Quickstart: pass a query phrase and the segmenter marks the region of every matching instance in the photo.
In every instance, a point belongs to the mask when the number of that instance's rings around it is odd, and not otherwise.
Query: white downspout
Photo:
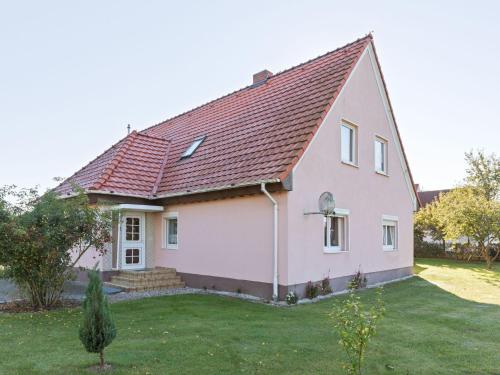
[[[117,238],[117,254],[116,265],[116,269],[121,269],[121,262],[122,252],[121,248],[122,236],[122,222],[121,211],[122,210],[118,211],[118,215]]]
[[[273,267],[273,300],[277,301],[279,296],[278,295],[278,204],[277,202],[266,189],[265,183],[261,183],[261,190],[269,199],[273,205],[273,216],[274,220],[273,227],[273,260],[274,258]]]

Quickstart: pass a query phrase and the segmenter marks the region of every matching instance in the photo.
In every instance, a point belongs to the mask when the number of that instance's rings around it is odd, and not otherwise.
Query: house
[[[427,257],[432,255],[437,256],[445,256],[445,251],[453,251],[453,242],[442,239],[435,239],[430,231],[427,230],[423,232],[422,243],[416,245],[415,252],[415,256],[425,256]],[[420,189],[419,184],[416,184],[417,195],[420,203],[420,209],[424,208],[431,203],[436,202],[440,199],[441,194],[445,194],[451,191],[451,189],[431,190],[424,191]],[[425,243],[437,245],[439,250],[434,247],[429,249],[435,251],[435,254],[430,253],[427,244]],[[467,243],[468,239],[466,237],[455,242],[462,243]]]
[[[72,195],[72,182],[82,187],[94,204],[113,204],[120,216],[113,227],[113,240],[99,266],[105,280],[123,270],[139,270],[161,267],[173,269],[186,285],[247,293],[268,298],[283,298],[290,289],[303,296],[306,284],[328,278],[334,290],[343,290],[352,276],[361,268],[370,283],[397,279],[411,274],[413,262],[413,212],[418,208],[418,200],[375,50],[372,36],[368,35],[345,46],[274,75],[266,70],[253,75],[253,84],[138,132],[134,131],[107,150],[60,185],[56,190],[67,198]],[[89,268],[95,264],[95,254],[88,254],[78,265]]]
[[[430,203],[431,203],[438,200],[440,195],[440,194],[444,194],[450,191],[451,189],[434,190],[424,191],[420,191],[418,188],[418,183],[417,186],[417,192],[419,200],[421,204],[421,207],[424,207]]]

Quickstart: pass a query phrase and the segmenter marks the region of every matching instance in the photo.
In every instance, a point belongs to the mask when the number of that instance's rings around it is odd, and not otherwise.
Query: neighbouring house
[[[243,292],[267,298],[282,298],[292,290],[303,296],[306,284],[328,278],[334,290],[343,290],[352,276],[361,268],[370,283],[397,279],[411,274],[413,262],[413,214],[419,204],[371,34],[343,47],[276,74],[265,70],[254,75],[251,85],[138,132],[132,132],[60,185],[56,191],[69,198],[73,193],[72,183],[80,185],[94,204],[112,204],[119,214],[113,228],[113,239],[105,256],[100,260],[91,252],[78,264],[83,267],[92,267],[97,259],[104,278],[124,282],[133,274],[123,270],[141,270],[162,267],[173,269],[186,285],[194,287]],[[327,197],[328,210],[319,211],[318,203],[320,196]]]
[[[420,191],[418,187],[419,186],[417,183],[416,187],[417,193],[421,206],[422,207],[424,207],[430,203],[439,199],[440,194],[444,194],[450,191],[451,189],[434,190],[424,191]]]
[[[422,239],[424,241],[419,248],[417,245],[415,256],[430,256],[432,255],[429,251],[425,249],[426,245],[424,244],[427,243],[437,245],[441,248],[441,252],[435,254],[435,255],[444,256],[448,251],[450,255],[455,252],[454,244],[466,244],[469,242],[468,238],[462,238],[454,242],[447,240],[441,239],[436,241],[428,231],[425,231]],[[420,204],[420,208],[423,208],[429,204],[435,202],[439,200],[441,194],[445,194],[451,191],[453,189],[429,190],[420,190],[419,184],[416,184],[416,188],[417,194]],[[424,247],[423,252],[420,247]]]

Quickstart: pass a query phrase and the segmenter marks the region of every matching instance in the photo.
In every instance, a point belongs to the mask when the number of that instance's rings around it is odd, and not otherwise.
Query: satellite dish
[[[319,211],[325,215],[325,216],[329,215],[333,215],[335,211],[335,200],[331,192],[325,192],[320,195],[318,205],[319,203]]]

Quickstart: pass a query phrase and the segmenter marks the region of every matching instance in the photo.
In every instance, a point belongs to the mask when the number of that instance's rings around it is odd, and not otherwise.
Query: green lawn
[[[500,305],[500,263],[497,261],[492,270],[487,270],[484,262],[480,263],[468,263],[450,260],[434,259],[416,259],[415,272],[421,277],[436,284],[441,288],[462,298],[478,302]]]
[[[156,298],[113,304],[112,308],[119,331],[116,340],[107,351],[107,359],[115,367],[114,374],[342,374],[341,366],[344,356],[328,317],[332,304],[337,303],[342,297],[325,300],[319,303],[288,308],[279,308],[222,297],[205,295],[185,295]],[[496,296],[500,293],[498,282],[499,271],[484,274],[480,268],[432,260],[418,260],[417,269],[422,276],[385,286],[387,314],[380,326],[379,332],[370,345],[366,365],[366,374],[500,374],[500,304],[485,304],[458,297],[458,292],[444,290],[426,281],[425,277],[438,282],[437,268],[454,277],[455,282],[469,285],[470,280],[464,276],[465,269],[478,275],[474,283],[480,295],[482,286],[496,288]],[[79,309],[45,313],[10,315],[0,314],[0,374],[85,374],[88,366],[96,363],[97,356],[86,353],[78,340],[77,328],[82,316]],[[362,292],[364,298],[370,301],[374,298],[373,290]]]

